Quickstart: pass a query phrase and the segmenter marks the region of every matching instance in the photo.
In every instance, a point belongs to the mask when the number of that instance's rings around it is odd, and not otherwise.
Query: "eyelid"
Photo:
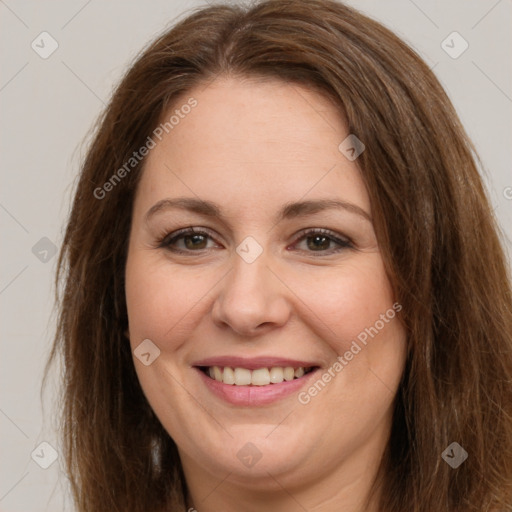
[[[335,231],[325,228],[306,228],[296,233],[297,240],[299,240],[307,236],[307,235],[320,234],[328,236],[335,240],[344,243],[352,243],[349,237]]]

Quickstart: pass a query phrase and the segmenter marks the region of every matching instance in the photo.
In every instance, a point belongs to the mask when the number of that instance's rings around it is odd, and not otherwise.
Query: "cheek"
[[[314,278],[311,274],[302,276],[302,281],[308,293],[301,296],[308,309],[315,314],[308,313],[313,330],[322,334],[322,340],[332,349],[332,363],[339,356],[343,357],[342,370],[337,373],[335,388],[345,400],[351,401],[354,396],[370,395],[374,398],[380,396],[380,390],[386,395],[397,388],[405,364],[406,346],[406,338],[404,329],[399,319],[401,307],[394,299],[391,286],[379,253],[372,253],[359,258],[355,264],[349,263],[329,270],[329,274]],[[306,307],[301,318],[306,318]]]
[[[301,279],[301,288],[307,292],[301,293],[301,300],[315,313],[316,321],[324,324],[333,343],[338,344],[340,349],[344,349],[348,341],[356,338],[364,329],[374,325],[376,321],[392,307],[394,300],[391,287],[379,253],[370,253],[358,259],[357,264],[351,262],[332,268],[326,268],[324,273],[304,273],[296,279]]]
[[[196,269],[179,269],[165,261],[157,260],[146,253],[134,251],[128,258],[126,269],[126,298],[131,338],[133,343],[142,338],[168,342],[174,338],[178,344],[180,338],[179,333],[191,328],[191,324],[197,316],[196,311],[201,307],[202,301],[214,285],[214,281],[210,284],[207,273]]]

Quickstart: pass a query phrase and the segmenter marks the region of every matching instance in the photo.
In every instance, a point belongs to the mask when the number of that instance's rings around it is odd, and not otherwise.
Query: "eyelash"
[[[321,228],[308,228],[300,233],[299,237],[294,244],[294,245],[310,237],[317,236],[323,236],[338,244],[339,248],[322,251],[305,251],[303,252],[317,253],[321,256],[334,254],[350,248],[354,248],[352,242],[347,239],[340,238],[335,232]],[[166,235],[159,239],[158,244],[158,248],[164,248],[175,253],[183,254],[198,253],[211,249],[200,249],[196,251],[179,249],[171,246],[178,240],[189,236],[198,235],[205,236],[213,239],[213,236],[204,228],[197,230],[194,228],[185,228]]]

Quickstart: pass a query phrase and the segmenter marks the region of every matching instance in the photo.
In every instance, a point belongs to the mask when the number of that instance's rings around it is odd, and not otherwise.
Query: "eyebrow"
[[[340,200],[330,199],[316,199],[289,203],[285,203],[276,216],[276,223],[283,220],[303,217],[315,214],[325,210],[334,209],[342,209],[359,216],[371,223],[372,221],[371,216],[364,210],[355,204]],[[189,211],[207,217],[222,218],[222,210],[221,206],[213,202],[190,197],[179,197],[172,199],[168,198],[159,201],[148,210],[145,216],[146,223],[156,214],[171,209],[179,209]]]

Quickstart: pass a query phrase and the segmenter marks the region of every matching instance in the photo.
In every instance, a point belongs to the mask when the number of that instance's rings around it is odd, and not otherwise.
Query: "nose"
[[[246,337],[252,337],[260,335],[268,331],[285,325],[291,314],[291,303],[288,296],[288,290],[281,280],[276,276],[276,272],[270,269],[267,259],[263,254],[252,263],[248,263],[237,255],[234,256],[233,268],[221,282],[219,291],[212,308],[212,317],[216,325],[224,329],[228,327],[240,335]]]

